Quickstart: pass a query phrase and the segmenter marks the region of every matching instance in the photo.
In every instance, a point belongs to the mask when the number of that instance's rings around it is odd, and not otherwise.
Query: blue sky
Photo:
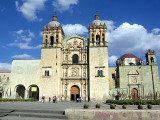
[[[107,32],[108,36],[109,52],[109,66],[115,66],[116,59],[126,53],[132,53],[141,58],[145,61],[145,54],[149,48],[156,51],[156,56],[159,67],[160,67],[160,13],[159,15],[160,7],[160,0],[14,0],[1,0],[0,3],[0,55],[0,70],[10,70],[12,61],[14,59],[40,59],[41,55],[42,32],[43,26],[48,24],[52,20],[52,16],[56,14],[58,16],[58,20],[61,24],[64,30],[66,37],[73,34],[79,34],[88,37],[88,27],[90,23],[94,20],[94,16],[97,12],[99,14],[102,21],[106,22],[108,30]]]

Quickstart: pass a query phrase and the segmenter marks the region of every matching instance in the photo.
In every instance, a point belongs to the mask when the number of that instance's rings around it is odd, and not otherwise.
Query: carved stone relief
[[[129,84],[138,84],[138,72],[134,70],[131,70],[129,73]]]
[[[79,68],[72,68],[72,76],[75,77],[79,76]]]

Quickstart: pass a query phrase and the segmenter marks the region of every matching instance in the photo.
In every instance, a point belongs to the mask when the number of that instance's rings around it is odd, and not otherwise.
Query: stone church
[[[7,98],[32,98],[40,100],[44,95],[47,101],[49,97],[56,96],[58,101],[76,101],[78,97],[86,101],[104,101],[108,99],[152,99],[154,95],[158,98],[159,97],[160,87],[158,66],[156,62],[155,52],[149,49],[146,55],[146,60],[148,64],[144,65],[143,60],[130,53],[125,54],[120,57],[117,61],[115,67],[108,67],[108,51],[107,32],[107,28],[106,24],[99,19],[99,15],[95,14],[95,19],[89,25],[89,38],[84,37],[76,34],[65,38],[65,34],[61,25],[57,20],[57,16],[54,14],[52,21],[45,25],[43,29],[43,38],[41,52],[41,59],[21,60],[13,60],[11,70],[11,72],[3,71],[0,72],[0,97]]]

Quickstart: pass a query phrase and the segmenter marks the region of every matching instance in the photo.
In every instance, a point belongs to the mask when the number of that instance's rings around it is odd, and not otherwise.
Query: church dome
[[[99,21],[99,15],[97,13],[95,16],[95,20],[90,24],[98,26],[100,25],[104,25],[104,21],[103,23],[100,19]]]
[[[48,23],[48,27],[59,27],[60,25],[60,24],[57,20],[57,16],[55,15],[54,14],[53,19],[52,21]]]
[[[125,58],[138,58],[136,56],[130,53],[128,53],[123,55],[119,58],[123,61]]]

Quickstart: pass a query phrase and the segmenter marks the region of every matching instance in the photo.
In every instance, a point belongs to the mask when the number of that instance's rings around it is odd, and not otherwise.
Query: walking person
[[[53,96],[53,103],[55,103],[55,96]]]
[[[42,104],[43,102],[43,95],[42,97]]]
[[[57,103],[57,99],[55,95],[55,103]]]
[[[49,97],[49,104],[51,100],[51,97]]]
[[[43,96],[43,104],[45,101],[45,96]]]

